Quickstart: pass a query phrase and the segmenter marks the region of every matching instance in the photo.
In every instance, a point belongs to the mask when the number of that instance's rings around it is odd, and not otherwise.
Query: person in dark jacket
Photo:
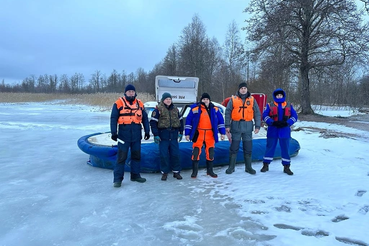
[[[273,96],[274,102],[268,103],[266,108],[263,113],[263,118],[264,122],[268,125],[267,136],[267,143],[266,150],[265,154],[263,158],[263,166],[260,172],[265,172],[269,170],[269,165],[273,159],[275,151],[276,146],[279,140],[280,149],[281,147],[282,164],[284,168],[284,173],[289,175],[293,175],[293,173],[290,169],[290,164],[289,145],[291,137],[291,126],[297,121],[298,117],[296,112],[293,107],[291,103],[286,102],[286,94],[284,90],[278,88],[273,92]]]
[[[225,113],[225,124],[227,135],[231,140],[229,166],[225,173],[232,174],[235,170],[235,166],[241,140],[243,145],[243,152],[245,164],[245,173],[254,174],[257,172],[252,168],[252,135],[253,129],[255,134],[259,132],[261,124],[261,115],[259,107],[255,99],[248,90],[247,84],[244,82],[239,84],[239,88],[236,95],[232,96],[227,105]]]
[[[218,107],[214,106],[211,102],[210,97],[208,93],[203,93],[199,103],[192,105],[189,113],[186,119],[185,132],[186,141],[192,141],[193,143],[192,162],[193,170],[191,177],[196,179],[198,172],[198,166],[202,147],[205,145],[206,160],[207,170],[207,174],[216,179],[217,175],[213,171],[214,150],[216,141],[218,143],[218,131],[221,135],[221,140],[224,140],[225,136],[225,131],[223,115],[221,113]]]
[[[168,174],[171,170],[173,173],[173,177],[178,179],[182,179],[182,176],[180,174],[181,169],[180,160],[179,147],[179,143],[182,139],[183,135],[183,121],[181,116],[177,107],[173,105],[172,101],[172,97],[170,93],[166,92],[163,94],[160,102],[156,109],[152,113],[150,122],[151,130],[154,136],[155,143],[159,144],[160,156],[160,168],[162,175],[161,180],[166,181]]]
[[[125,88],[124,97],[120,97],[114,104],[112,108],[110,125],[111,131],[111,139],[118,142],[117,162],[114,168],[114,187],[121,187],[121,184],[124,178],[124,172],[125,164],[128,154],[129,149],[131,149],[131,181],[136,181],[142,183],[146,181],[146,179],[141,177],[140,172],[141,149],[142,129],[142,124],[145,132],[144,140],[150,139],[150,129],[149,127],[148,116],[141,101],[135,97],[137,96],[134,86],[129,84]]]

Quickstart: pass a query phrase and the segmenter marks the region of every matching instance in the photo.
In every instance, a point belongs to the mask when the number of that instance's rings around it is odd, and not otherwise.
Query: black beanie
[[[211,100],[210,95],[207,93],[203,93],[201,97],[200,101],[202,101],[202,99],[207,98],[210,100]]]
[[[167,98],[171,98],[172,100],[172,97],[170,93],[166,92],[164,93],[163,94],[161,100],[162,101],[163,101]]]
[[[127,90],[131,90],[135,91],[135,87],[133,85],[129,84],[125,87],[125,92],[129,91]]]
[[[239,85],[239,89],[243,87],[246,87],[247,89],[247,85],[246,82],[241,83]]]

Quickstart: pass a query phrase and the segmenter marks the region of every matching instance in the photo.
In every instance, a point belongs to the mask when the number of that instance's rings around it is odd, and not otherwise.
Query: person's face
[[[246,94],[247,92],[247,87],[242,87],[239,89],[239,93],[242,94]]]
[[[172,103],[172,99],[169,97],[165,99],[164,99],[163,103],[168,106]]]
[[[207,98],[203,98],[201,101],[208,107],[210,103],[210,100]]]
[[[127,90],[129,91],[125,91],[127,92],[125,93],[128,97],[132,97],[135,96],[135,91],[133,90]]]
[[[276,98],[279,99],[283,98],[283,94],[278,94],[277,93]]]

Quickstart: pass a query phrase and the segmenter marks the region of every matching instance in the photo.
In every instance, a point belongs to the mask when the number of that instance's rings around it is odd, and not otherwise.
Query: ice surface
[[[34,246],[51,245],[138,245],[174,245],[312,245],[369,245],[369,235],[367,231],[369,224],[369,156],[368,145],[369,133],[337,125],[300,121],[295,125],[302,128],[311,126],[354,134],[358,137],[322,138],[320,132],[309,128],[291,134],[302,145],[299,155],[292,158],[291,170],[296,174],[292,176],[284,175],[279,159],[271,163],[269,172],[260,174],[261,162],[252,163],[258,174],[252,176],[244,172],[244,166],[239,164],[232,175],[225,174],[226,167],[214,168],[219,177],[215,179],[206,176],[205,170],[201,170],[197,179],[190,179],[190,171],[182,171],[183,180],[176,180],[170,176],[166,182],[160,181],[160,174],[142,174],[148,181],[142,184],[125,179],[121,188],[112,188],[112,170],[96,168],[87,165],[88,156],[77,147],[77,140],[82,136],[93,133],[109,131],[110,112],[98,112],[89,107],[81,105],[58,105],[54,103],[26,103],[22,104],[0,104],[0,154],[1,160],[0,185],[0,245]]]

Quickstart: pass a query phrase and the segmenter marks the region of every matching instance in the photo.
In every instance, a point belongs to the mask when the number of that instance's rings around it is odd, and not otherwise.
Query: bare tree
[[[128,74],[127,79],[127,84],[134,84],[136,80],[135,76],[133,72],[132,72]]]
[[[245,78],[242,78],[242,71],[245,67],[246,63],[246,54],[242,43],[239,34],[239,28],[234,20],[229,24],[227,34],[226,32],[225,42],[223,46],[223,56],[224,64],[223,62],[220,75],[222,76],[222,80],[220,85],[223,87],[223,92],[222,97],[223,99],[228,96],[234,93],[234,89],[240,82],[245,81]]]
[[[119,85],[117,89],[117,93],[118,92],[124,91],[124,89],[128,82],[127,81],[127,76],[125,70],[123,70],[120,77]]]
[[[147,80],[147,75],[143,68],[138,68],[136,72],[136,83],[135,81],[136,86],[136,90],[140,92],[144,92],[148,91],[145,89],[150,86]],[[152,87],[152,84],[151,85]]]
[[[181,74],[188,76],[196,76],[198,77],[202,75],[203,67],[203,54],[205,49],[206,43],[208,39],[206,35],[206,30],[204,25],[200,19],[196,14],[192,19],[192,22],[188,26],[183,29],[182,34],[180,38],[179,44],[180,64],[180,70]]]
[[[229,26],[227,32],[223,50],[224,52],[224,59],[228,65],[231,72],[231,74],[240,73],[238,72],[242,69],[244,62],[245,64],[245,53],[239,34],[239,29],[235,21],[233,21]]]
[[[173,44],[168,50],[166,55],[161,66],[163,71],[163,74],[168,75],[178,75],[177,68],[178,70],[178,56],[177,47]]]
[[[108,92],[116,92],[118,90],[119,92],[119,86],[120,76],[118,72],[114,69],[109,77],[108,77],[107,81],[106,90]]]
[[[49,78],[49,91],[47,92],[55,93],[56,91],[57,86],[58,82],[58,77],[55,73],[55,75],[50,75]]]
[[[361,103],[368,106],[369,104],[369,96],[368,98],[369,92],[369,75],[366,75],[360,80],[359,89],[361,97]]]
[[[81,73],[76,73],[72,76],[71,76],[70,80],[71,92],[74,93],[78,93],[82,87],[82,86],[84,83],[85,79],[83,74]]]
[[[102,83],[102,75],[100,71],[101,70],[96,70],[94,74],[92,74],[89,82],[91,86],[95,93],[100,91],[103,86]]]
[[[295,65],[299,72],[299,88],[301,96],[301,109],[303,114],[309,114],[313,113],[311,106],[309,72],[313,69],[319,69],[332,66],[342,65],[349,56],[364,56],[369,51],[368,42],[369,38],[367,25],[362,25],[361,13],[357,11],[355,1],[351,0],[284,0],[280,1],[270,0],[252,0],[246,11],[253,15],[247,22],[248,26],[245,28],[248,32],[248,39],[256,43],[256,47],[253,51],[256,55],[265,52],[273,53],[273,48],[279,46],[283,47],[284,52],[288,52],[291,64]]]
[[[179,64],[178,75],[199,77],[200,82],[199,87],[199,95],[212,86],[212,77],[218,65],[219,59],[219,52],[220,48],[219,45],[215,39],[211,40],[207,37],[205,27],[198,15],[194,15],[190,24],[182,30],[182,34],[180,38],[178,51],[179,55]]]
[[[35,75],[31,75],[30,77],[25,78],[22,82],[21,86],[23,90],[23,91],[28,92],[35,92],[36,84],[36,77]]]
[[[68,76],[67,74],[63,74],[63,76],[62,74],[60,80],[59,89],[60,91],[66,93],[70,93],[71,91],[71,89]]]

